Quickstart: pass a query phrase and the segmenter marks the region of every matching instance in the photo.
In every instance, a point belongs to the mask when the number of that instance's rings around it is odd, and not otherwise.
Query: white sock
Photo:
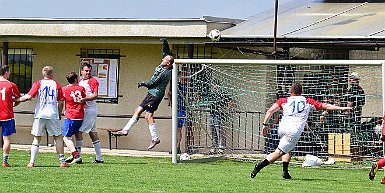
[[[61,163],[65,163],[65,159],[64,154],[59,154],[58,156],[60,164]]]
[[[83,142],[83,140],[76,140],[75,143],[75,148],[78,152],[80,157],[81,153],[81,150]]]
[[[3,154],[3,163],[8,163],[9,154]]]
[[[31,154],[30,163],[35,163],[36,158],[39,150],[39,144],[32,144],[31,147]]]
[[[153,124],[149,124],[149,128],[152,140],[157,140],[158,138],[156,131],[156,125],[154,122]]]
[[[128,131],[136,124],[138,120],[133,117],[132,117],[128,122],[124,128],[123,129],[123,130],[127,130]]]
[[[100,160],[102,160],[102,156],[100,144],[100,140],[97,140],[93,142],[94,149],[95,149],[96,156],[96,160],[102,161]]]

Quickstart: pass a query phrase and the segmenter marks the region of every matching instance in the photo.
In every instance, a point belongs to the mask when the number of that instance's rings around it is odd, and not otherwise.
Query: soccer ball
[[[221,34],[219,30],[215,29],[211,30],[209,34],[208,33],[208,37],[213,41],[216,42],[220,40],[221,36]]]
[[[190,160],[191,158],[189,154],[185,153],[184,153],[180,155],[180,160]]]

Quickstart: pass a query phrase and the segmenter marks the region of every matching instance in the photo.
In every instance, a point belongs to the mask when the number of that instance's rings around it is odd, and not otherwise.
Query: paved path
[[[101,150],[103,155],[125,156],[142,157],[171,157],[171,155],[167,152],[148,151],[130,150],[113,149],[111,150],[106,148],[102,148]],[[30,145],[11,144],[11,149],[18,150],[30,151]],[[56,152],[55,147],[50,147],[42,145],[39,148],[39,152],[50,152],[54,153]],[[95,154],[94,149],[92,148],[82,148],[82,154]],[[70,153],[66,147],[65,149],[65,153]]]

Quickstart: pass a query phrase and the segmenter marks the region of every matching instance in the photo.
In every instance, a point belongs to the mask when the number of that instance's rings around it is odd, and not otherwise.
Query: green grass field
[[[381,185],[379,181],[383,175],[383,170],[379,171],[378,175],[374,181],[367,180],[368,169],[343,169],[321,168],[305,168],[290,166],[290,172],[293,178],[292,180],[284,180],[281,176],[281,166],[277,164],[268,166],[252,180],[249,176],[254,164],[226,160],[206,163],[171,164],[171,158],[148,158],[104,156],[105,164],[92,164],[93,155],[83,155],[84,164],[73,165],[69,168],[59,168],[56,155],[51,153],[39,153],[37,160],[37,168],[26,168],[29,158],[29,152],[12,150],[10,156],[11,168],[0,168],[1,186],[0,192],[130,192],[284,192],[288,193],[307,192],[340,192],[366,192],[381,192],[385,189],[385,185]]]

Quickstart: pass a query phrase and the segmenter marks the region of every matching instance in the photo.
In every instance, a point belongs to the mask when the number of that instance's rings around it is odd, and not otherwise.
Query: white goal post
[[[177,145],[178,115],[178,92],[174,92],[178,90],[178,74],[181,70],[180,66],[183,65],[193,64],[206,65],[226,65],[230,67],[237,67],[238,65],[261,66],[286,66],[290,65],[294,66],[298,65],[300,66],[305,65],[310,67],[307,68],[311,68],[311,66],[333,66],[338,65],[359,67],[364,68],[373,66],[377,66],[378,70],[381,69],[381,73],[377,72],[382,76],[380,81],[377,83],[381,82],[382,94],[382,105],[381,116],[383,115],[385,107],[385,87],[385,83],[384,79],[385,75],[385,60],[254,60],[232,59],[175,59],[175,63],[173,65],[172,78],[172,82],[171,86],[173,91],[172,94],[172,163],[178,163],[177,150]],[[260,74],[265,73],[269,73],[269,71],[261,71]],[[253,76],[251,73],[250,77],[244,77],[245,79],[249,78]],[[372,71],[368,71],[369,75]]]

